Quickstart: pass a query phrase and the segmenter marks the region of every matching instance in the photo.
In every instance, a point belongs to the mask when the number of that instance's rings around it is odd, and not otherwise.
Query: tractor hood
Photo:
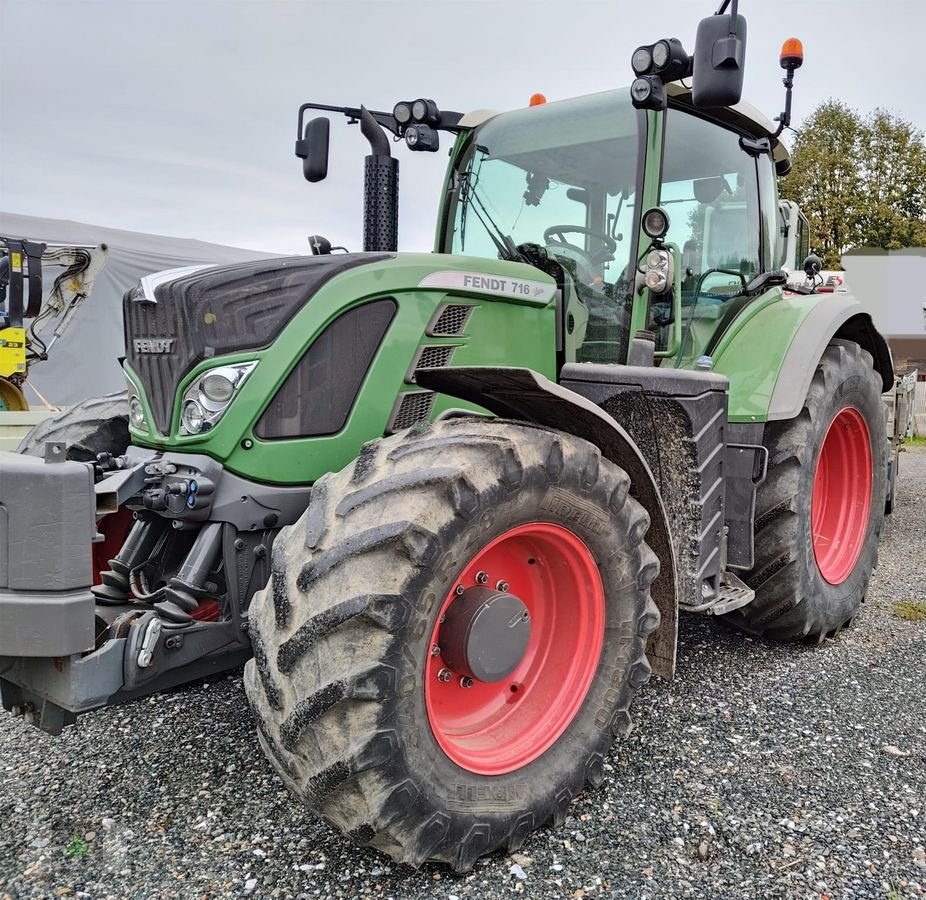
[[[168,433],[177,385],[190,370],[205,359],[234,352],[268,347],[278,334],[327,281],[349,269],[391,259],[395,254],[354,253],[334,255],[286,257],[215,267],[194,267],[163,273],[145,280],[126,294],[123,303],[127,363],[140,380],[150,403],[155,427],[163,434]]]

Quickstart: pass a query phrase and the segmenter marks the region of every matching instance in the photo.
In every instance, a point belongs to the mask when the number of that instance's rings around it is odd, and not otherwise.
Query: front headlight
[[[197,435],[210,430],[222,416],[250,373],[257,365],[256,361],[245,363],[220,366],[206,371],[195,379],[184,392],[181,405],[180,434]]]
[[[138,429],[142,429],[146,427],[146,420],[144,410],[140,400],[136,395],[132,395],[129,400],[129,419],[131,424]]]
[[[126,375],[128,399],[128,416],[130,426],[137,431],[145,432],[149,430],[149,425],[145,411],[144,405],[140,398],[138,388],[131,378]]]
[[[181,414],[181,431],[190,434],[198,434],[203,431],[206,421],[206,413],[202,406],[195,400],[190,399],[184,402]]]

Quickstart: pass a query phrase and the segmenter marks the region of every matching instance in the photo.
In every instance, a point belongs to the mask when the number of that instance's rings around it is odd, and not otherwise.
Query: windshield
[[[538,246],[563,266],[571,296],[567,297],[576,327],[577,360],[621,362],[627,342],[632,301],[634,226],[645,115],[632,108],[628,91],[622,89],[501,114],[475,129],[459,157],[450,182],[449,232],[443,244],[448,252],[480,257],[518,259],[525,248],[535,253]]]

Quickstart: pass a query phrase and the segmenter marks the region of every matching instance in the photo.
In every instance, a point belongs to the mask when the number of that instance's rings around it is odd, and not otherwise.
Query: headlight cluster
[[[180,434],[194,435],[206,432],[221,418],[233,398],[257,363],[249,362],[218,367],[208,370],[195,379],[184,392],[181,408]]]
[[[647,254],[645,274],[645,285],[652,292],[658,294],[666,293],[671,287],[671,256],[668,250],[661,248],[653,248]]]

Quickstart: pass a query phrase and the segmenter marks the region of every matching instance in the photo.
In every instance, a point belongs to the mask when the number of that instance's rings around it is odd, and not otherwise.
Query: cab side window
[[[756,159],[740,148],[737,133],[682,111],[672,109],[667,118],[660,201],[671,219],[667,239],[682,249],[684,273],[683,293],[686,299],[693,299],[700,292],[729,293],[729,288],[741,288],[740,274],[748,281],[761,271],[759,193]]]
[[[702,354],[708,352],[714,338],[720,334],[745,301],[743,286],[761,272],[764,258],[773,263],[773,244],[777,244],[777,198],[772,201],[770,220],[761,219],[760,190],[768,192],[768,184],[761,185],[756,158],[740,148],[739,133],[675,108],[667,114],[660,196],[660,205],[666,210],[671,224],[666,239],[681,248],[683,342],[673,365],[687,368]]]

